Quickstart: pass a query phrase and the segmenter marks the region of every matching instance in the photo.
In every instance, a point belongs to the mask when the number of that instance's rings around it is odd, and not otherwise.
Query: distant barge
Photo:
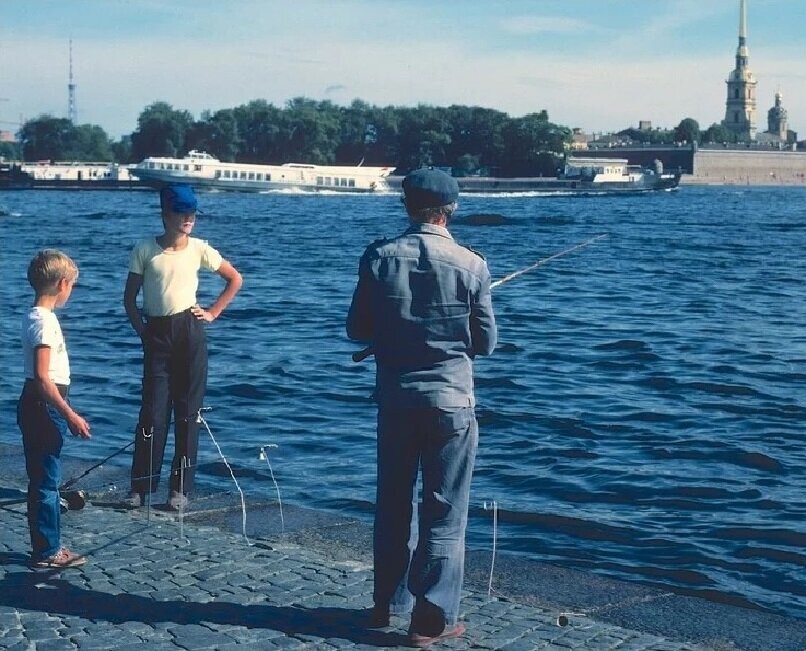
[[[107,163],[88,163],[43,161],[36,163],[24,163],[18,164],[0,163],[0,190],[17,190],[32,189],[55,190],[90,190],[149,189],[148,185],[131,176],[126,166]]]
[[[652,169],[629,165],[627,159],[607,158],[578,158],[568,157],[562,173],[556,177],[504,178],[478,177],[458,178],[461,193],[531,193],[557,195],[596,195],[650,192],[676,189],[680,182],[680,173],[664,173],[661,165],[657,162]]]

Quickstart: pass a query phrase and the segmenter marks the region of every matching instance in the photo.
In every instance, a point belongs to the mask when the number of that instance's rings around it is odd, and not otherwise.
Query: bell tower
[[[727,94],[725,118],[723,122],[724,126],[736,133],[739,139],[748,142],[756,139],[756,111],[757,107],[756,92],[757,81],[749,67],[749,53],[747,42],[746,0],[740,0],[740,12],[738,45],[735,58],[735,67],[727,79]]]

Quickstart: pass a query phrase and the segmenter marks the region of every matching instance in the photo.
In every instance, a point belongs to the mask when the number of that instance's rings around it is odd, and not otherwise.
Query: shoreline
[[[491,595],[487,595],[491,558],[489,550],[467,550],[465,591],[471,594],[462,602],[469,631],[466,641],[477,642],[477,619],[484,608],[501,609],[505,603],[519,613],[490,623],[492,640],[504,629],[524,626],[519,617],[537,621],[535,633],[544,639],[582,635],[586,631],[606,626],[608,636],[631,640],[636,635],[647,636],[644,646],[630,646],[636,649],[740,649],[750,651],[798,651],[806,647],[806,621],[775,614],[717,603],[502,553],[496,555]],[[265,551],[294,549],[304,556],[312,555],[327,567],[349,569],[363,574],[361,607],[371,606],[371,527],[357,520],[284,504],[285,532],[281,532],[276,502],[247,500],[247,533],[251,546],[243,539],[240,499],[228,493],[200,495],[181,518],[155,508],[126,511],[114,507],[117,496],[107,491],[90,492],[87,506],[81,511],[71,511],[64,515],[64,536],[69,541],[81,536],[95,544],[96,534],[109,535],[105,520],[114,521],[116,526],[144,528],[159,547],[167,539],[169,543],[159,558],[170,569],[174,552],[185,554],[175,542],[183,532],[193,545],[204,545],[223,536],[229,541],[226,549],[212,547],[216,562],[206,566],[205,574],[216,575],[216,564],[229,568],[228,573],[239,573],[237,556],[257,546]],[[19,446],[0,443],[0,469],[4,478],[0,485],[0,522],[15,520],[16,531],[24,530],[24,548],[8,544],[8,533],[3,536],[5,557],[29,554],[23,504],[7,504],[13,495],[24,497],[24,470],[19,462],[23,455]],[[135,541],[123,539],[107,547],[103,562],[114,562],[103,581],[115,585],[119,576],[131,578],[126,568],[141,551]],[[351,600],[353,593],[323,574],[315,586],[308,579],[302,583],[318,595]],[[64,456],[63,480],[92,465]],[[7,596],[0,611],[0,636],[3,628],[3,612],[13,605],[14,595]],[[238,586],[248,591],[256,587],[242,576]],[[545,647],[583,649],[616,648],[608,646],[585,646]],[[80,580],[82,572],[68,569],[63,576]],[[87,572],[93,572],[95,554],[90,555]],[[567,617],[568,626],[557,626],[559,616]],[[196,585],[196,590],[209,591],[215,587]],[[8,558],[0,567],[0,572],[8,572]],[[316,644],[299,648],[334,648]],[[480,648],[506,648],[489,643]],[[120,468],[112,468],[115,477],[120,479]],[[91,551],[85,542],[77,551]],[[27,569],[21,576],[38,576]],[[267,603],[274,603],[272,595],[266,595]],[[102,466],[97,473],[110,473]]]

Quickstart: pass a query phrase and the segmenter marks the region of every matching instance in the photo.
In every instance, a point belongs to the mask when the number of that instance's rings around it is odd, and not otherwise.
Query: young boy
[[[124,297],[124,306],[132,326],[142,340],[144,350],[143,367],[142,402],[135,441],[131,475],[131,492],[124,502],[129,507],[136,508],[144,505],[147,493],[156,491],[163,459],[171,410],[175,418],[175,451],[171,467],[170,490],[167,509],[177,511],[186,507],[195,476],[199,426],[198,413],[202,405],[207,379],[207,345],[205,324],[218,318],[243,284],[238,271],[205,241],[190,236],[196,220],[197,201],[191,186],[174,184],[163,187],[159,193],[164,234],[139,241],[132,252]],[[207,309],[197,305],[198,269],[217,272],[227,283],[214,303]],[[143,313],[137,307],[136,298],[141,289],[143,293]]]
[[[90,439],[90,426],[69,404],[70,369],[68,355],[62,331],[54,310],[65,305],[78,278],[78,268],[68,256],[58,250],[46,249],[37,253],[29,264],[27,277],[35,293],[34,307],[24,316],[22,342],[24,355],[25,383],[18,405],[17,419],[22,435],[28,479],[27,511],[32,547],[32,566],[39,568],[67,568],[84,565],[86,558],[62,547],[60,539],[60,499],[61,467],[59,455],[68,429],[76,436]]]

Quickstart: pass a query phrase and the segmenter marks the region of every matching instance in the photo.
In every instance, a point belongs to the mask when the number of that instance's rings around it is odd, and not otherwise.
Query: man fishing
[[[387,627],[390,615],[411,614],[409,637],[414,646],[426,647],[439,640],[463,636],[466,627],[458,619],[464,564],[464,549],[470,486],[478,439],[473,379],[473,358],[493,352],[497,337],[490,290],[491,277],[482,255],[455,242],[446,226],[457,207],[458,185],[455,179],[439,170],[419,169],[403,179],[404,202],[410,226],[401,236],[369,245],[360,260],[358,281],[346,321],[349,338],[371,344],[377,363],[375,398],[378,404],[376,512],[374,526],[374,607],[371,614],[371,626]],[[422,501],[418,510],[415,484],[422,468]]]

